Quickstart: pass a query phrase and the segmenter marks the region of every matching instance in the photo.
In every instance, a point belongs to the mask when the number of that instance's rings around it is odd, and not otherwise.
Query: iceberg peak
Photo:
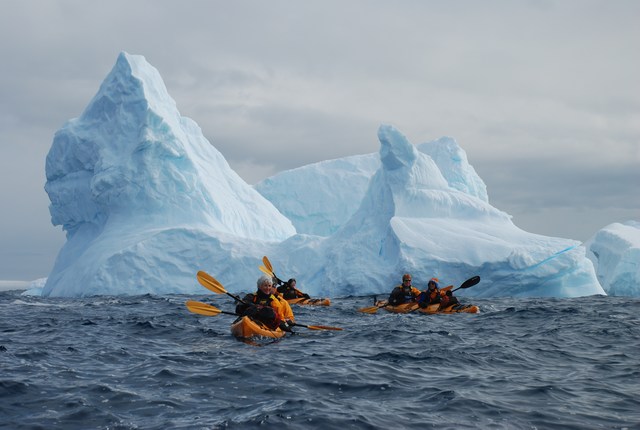
[[[139,273],[138,278],[127,280],[147,292],[158,276],[148,264],[158,250],[177,254],[189,248],[188,241],[201,236],[228,236],[254,240],[279,241],[295,234],[295,228],[273,205],[239,177],[230,167],[222,155],[204,136],[195,122],[179,114],[174,100],[169,95],[159,72],[142,57],[123,52],[82,115],[69,121],[56,133],[46,161],[46,190],[51,201],[50,210],[53,225],[62,225],[67,234],[67,242],[61,251],[43,293],[47,295],[69,295],[69,288],[85,289],[81,294],[89,294],[97,287],[101,294],[113,294],[125,288],[117,278],[124,273]],[[198,269],[196,261],[184,261],[183,257],[175,256],[180,262],[172,270],[192,276]],[[181,291],[181,286],[170,286],[167,291]],[[174,257],[159,258],[165,264]]]
[[[411,167],[417,156],[417,150],[401,133],[392,126],[388,125],[380,125],[378,132],[378,137],[381,145],[380,150],[380,159],[385,169],[390,171],[404,167]]]
[[[113,68],[103,82],[98,92],[83,114],[84,118],[93,117],[99,121],[107,114],[114,114],[110,108],[116,106],[123,107],[129,111],[144,111],[141,107],[147,108],[155,112],[160,117],[176,119],[179,115],[175,102],[170,96],[158,70],[149,64],[143,56],[129,54],[123,51],[119,55]]]

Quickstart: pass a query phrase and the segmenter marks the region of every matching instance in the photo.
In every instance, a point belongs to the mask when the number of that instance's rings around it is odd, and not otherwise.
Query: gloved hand
[[[281,321],[279,324],[279,328],[284,331],[292,333],[292,331],[291,326],[288,321]]]
[[[236,314],[241,316],[248,315],[254,315],[256,311],[254,305],[251,305],[243,303],[239,303],[236,307],[235,312]]]

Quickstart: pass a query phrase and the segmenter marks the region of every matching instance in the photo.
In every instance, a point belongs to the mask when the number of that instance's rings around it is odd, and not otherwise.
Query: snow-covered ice
[[[63,226],[68,238],[41,293],[46,296],[79,296],[133,294],[205,293],[194,275],[202,269],[219,279],[230,292],[253,290],[263,255],[268,255],[279,277],[296,276],[299,287],[313,295],[343,296],[351,294],[388,293],[404,272],[411,272],[418,287],[425,288],[428,279],[436,275],[443,284],[458,285],[475,274],[483,277],[479,285],[458,293],[479,296],[547,296],[570,297],[604,293],[585,248],[574,240],[541,236],[518,229],[507,214],[490,205],[486,186],[469,163],[463,149],[449,136],[414,146],[393,126],[383,125],[378,129],[379,152],[322,162],[281,173],[253,187],[242,181],[193,121],[180,115],[159,74],[142,56],[122,54],[81,117],[69,121],[57,132],[47,158],[46,173],[52,223]]]
[[[640,222],[634,221],[628,221],[624,223],[613,223],[600,230],[585,243],[587,254],[595,266],[598,278],[605,291],[609,294],[623,296],[640,296]]]

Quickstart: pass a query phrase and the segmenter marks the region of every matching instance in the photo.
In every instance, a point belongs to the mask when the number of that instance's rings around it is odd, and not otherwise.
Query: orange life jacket
[[[290,308],[287,310],[280,300],[275,296],[271,294],[267,297],[258,297],[258,294],[254,294],[253,299],[253,303],[263,306],[269,306],[273,308],[276,314],[276,318],[278,322],[283,321],[286,319],[292,319],[293,315]],[[292,318],[286,318],[290,312]],[[288,303],[283,300],[286,304],[288,307]]]

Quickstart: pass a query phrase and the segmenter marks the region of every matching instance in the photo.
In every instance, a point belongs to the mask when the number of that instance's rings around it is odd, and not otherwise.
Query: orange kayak
[[[305,305],[326,306],[330,306],[331,302],[329,298],[325,298],[319,299],[321,298],[313,299],[308,299],[302,297],[298,298],[292,299],[286,299],[289,304]]]
[[[419,308],[418,304],[413,302],[401,304],[396,306],[386,306],[387,301],[377,301],[374,306],[382,307],[389,312],[396,313],[407,313],[415,311],[426,314],[438,314],[461,313],[479,313],[479,307],[475,305],[454,305],[441,309],[439,304],[435,304],[429,305],[425,308]]]
[[[254,320],[246,316],[244,316],[231,324],[231,331],[232,335],[238,338],[251,338],[256,337],[277,338],[281,338],[287,333],[279,328],[272,330],[261,323]]]
[[[387,300],[383,301],[379,301],[375,303],[375,305],[384,309],[389,312],[394,313],[408,313],[414,311],[418,309],[418,304],[413,302],[407,303],[402,304],[394,306],[387,305]]]
[[[475,305],[452,305],[441,309],[439,304],[435,304],[433,305],[429,305],[425,308],[420,308],[418,311],[422,313],[431,314],[438,314],[461,313],[479,313],[479,307]]]

